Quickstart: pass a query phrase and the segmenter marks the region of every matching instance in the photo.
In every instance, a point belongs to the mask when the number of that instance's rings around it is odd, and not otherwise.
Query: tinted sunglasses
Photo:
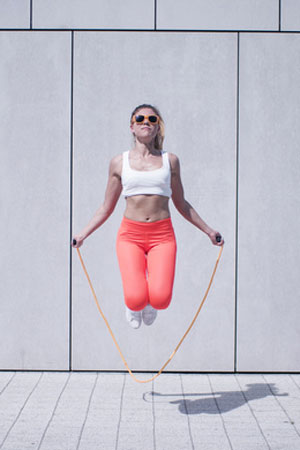
[[[154,124],[159,122],[159,118],[158,116],[153,114],[151,115],[138,115],[140,114],[133,116],[133,121],[135,121],[137,123],[142,123],[146,120],[148,119],[150,123],[152,123]]]

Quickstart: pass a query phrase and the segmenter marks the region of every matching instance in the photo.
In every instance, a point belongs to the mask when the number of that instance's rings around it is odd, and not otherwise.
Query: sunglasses
[[[133,120],[137,123],[141,124],[142,123],[146,120],[148,119],[150,123],[152,123],[154,124],[159,122],[159,117],[156,115],[135,115],[133,118]]]

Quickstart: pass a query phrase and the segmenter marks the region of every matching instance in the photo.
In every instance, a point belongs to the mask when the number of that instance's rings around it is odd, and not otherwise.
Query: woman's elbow
[[[106,218],[110,217],[110,216],[113,212],[115,208],[115,205],[106,205],[108,206],[104,206],[103,211],[104,214]]]
[[[105,221],[112,213],[114,209],[114,206],[110,205],[103,203],[96,213],[96,216],[98,220],[102,222],[103,220]]]
[[[183,215],[185,214],[185,201],[181,201],[177,199],[172,198],[173,202],[174,205],[178,212]]]

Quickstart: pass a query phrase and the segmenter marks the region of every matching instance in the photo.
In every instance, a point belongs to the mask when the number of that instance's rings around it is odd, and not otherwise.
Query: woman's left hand
[[[211,242],[215,245],[220,246],[224,245],[224,240],[219,232],[215,231],[213,231],[208,234],[208,235],[211,240]]]

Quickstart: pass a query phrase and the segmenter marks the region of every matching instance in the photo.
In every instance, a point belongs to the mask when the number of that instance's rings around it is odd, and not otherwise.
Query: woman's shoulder
[[[173,153],[169,152],[167,152],[170,160],[175,161],[179,160],[178,156]]]
[[[179,167],[179,158],[173,153],[168,152],[169,161],[171,166],[172,170],[174,170]]]
[[[110,172],[113,173],[120,175],[122,170],[122,166],[123,154],[118,154],[111,159],[110,164]]]
[[[112,158],[110,162],[112,164],[119,164],[117,163],[122,162],[123,157],[123,153],[121,154],[116,155],[113,157]]]

